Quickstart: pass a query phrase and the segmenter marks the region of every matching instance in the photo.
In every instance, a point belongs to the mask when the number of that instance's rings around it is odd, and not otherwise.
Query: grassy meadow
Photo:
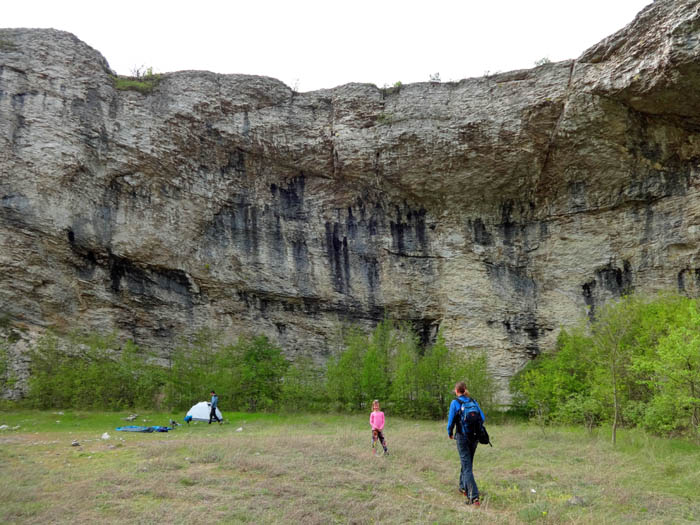
[[[494,447],[479,445],[475,460],[475,477],[482,493],[482,507],[477,509],[466,506],[457,491],[459,465],[455,442],[448,440],[442,422],[401,420],[388,415],[386,434],[390,456],[372,456],[367,416],[227,414],[225,425],[192,424],[168,433],[139,434],[115,432],[117,426],[129,424],[164,425],[170,420],[170,414],[142,413],[132,424],[121,420],[127,413],[65,411],[0,411],[0,424],[10,427],[0,433],[0,523],[358,523],[700,523],[700,447],[685,441],[653,438],[639,431],[620,431],[616,448],[609,443],[609,432],[602,429],[591,435],[582,429],[547,428],[521,423],[488,425]]]

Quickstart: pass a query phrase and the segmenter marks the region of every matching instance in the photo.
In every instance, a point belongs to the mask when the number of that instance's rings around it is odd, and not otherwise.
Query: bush
[[[72,352],[68,353],[54,334],[50,333],[41,338],[31,354],[31,373],[29,381],[28,403],[37,408],[102,408],[117,409],[131,407],[152,407],[165,377],[160,367],[147,364],[145,357],[133,342],[128,340],[120,352],[116,351],[116,338],[74,334],[70,338]]]
[[[577,393],[569,397],[559,408],[556,415],[557,421],[569,424],[583,424],[590,433],[594,427],[598,426],[604,417],[604,409],[600,401],[584,393]]]
[[[368,344],[366,337],[357,328],[351,328],[345,338],[345,350],[330,359],[327,366],[327,382],[326,389],[329,397],[336,408],[342,411],[349,410],[361,410],[371,395],[363,392],[363,370],[357,364],[363,362],[364,354]]]
[[[165,407],[184,410],[206,397],[212,389],[218,391],[221,407],[228,410],[271,411],[327,410],[330,406],[342,411],[368,410],[372,400],[377,398],[395,415],[441,418],[445,416],[457,380],[466,380],[471,393],[487,412],[494,402],[495,382],[488,372],[486,356],[480,352],[464,356],[447,347],[440,333],[434,345],[424,350],[419,347],[416,335],[408,328],[387,320],[381,322],[369,335],[350,327],[345,337],[343,350],[328,361],[326,368],[317,367],[307,357],[290,364],[284,357],[280,349],[263,336],[239,338],[234,344],[224,344],[220,335],[208,330],[202,330],[176,348],[167,360],[167,366],[157,366],[154,358],[131,341],[120,342],[115,335],[72,334],[67,342],[50,333],[41,338],[31,354],[32,360],[28,399],[30,405],[39,408],[144,408]]]
[[[538,357],[512,379],[511,388],[518,403],[542,421],[580,422],[589,428],[601,421],[612,421],[614,443],[617,425],[640,426],[655,433],[664,434],[684,432],[699,438],[700,401],[700,314],[697,301],[676,294],[666,293],[654,297],[628,296],[605,305],[586,329],[562,330],[555,351]]]
[[[328,409],[327,397],[325,390],[325,379],[322,368],[318,367],[308,358],[301,358],[289,366],[282,382],[279,406],[288,411],[298,412],[319,411],[324,411]]]
[[[570,399],[586,392],[590,395],[593,367],[591,361],[591,352],[592,342],[581,327],[568,332],[563,329],[559,335],[554,352],[543,354],[531,362],[513,378],[510,385],[517,405],[527,411],[541,422],[545,423],[558,418],[560,409]]]
[[[494,406],[495,382],[487,369],[486,355],[480,353],[464,356],[447,347],[442,334],[438,334],[436,342],[421,354],[416,335],[406,326],[397,325],[389,320],[384,320],[368,337],[357,329],[351,329],[345,341],[345,349],[328,363],[327,392],[335,407],[342,411],[368,410],[372,399],[379,399],[394,414],[413,417],[442,418],[446,416],[456,382],[462,380],[466,382],[472,396],[479,401],[485,411]]]
[[[270,343],[266,336],[258,336],[251,339],[240,339],[238,344],[241,357],[241,393],[249,411],[254,412],[259,409],[268,410],[274,409],[274,403],[279,400],[283,377],[287,369],[288,365],[279,348]]]
[[[113,76],[113,83],[116,90],[132,90],[144,94],[150,94],[160,82],[162,78],[162,75],[153,73],[153,69],[150,67],[146,69],[137,68],[132,76]]]
[[[15,380],[10,373],[10,358],[8,344],[6,341],[0,340],[0,392],[14,385]]]

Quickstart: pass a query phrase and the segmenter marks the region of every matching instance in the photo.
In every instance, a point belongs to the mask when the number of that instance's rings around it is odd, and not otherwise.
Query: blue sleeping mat
[[[173,428],[158,426],[150,426],[148,427],[144,426],[139,426],[131,425],[129,426],[117,427],[115,431],[136,432],[148,433],[155,432],[167,432]]]

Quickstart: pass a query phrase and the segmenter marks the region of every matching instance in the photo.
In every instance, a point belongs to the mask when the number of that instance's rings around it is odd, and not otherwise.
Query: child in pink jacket
[[[376,454],[376,443],[378,439],[384,450],[384,454],[388,456],[388,451],[383,433],[383,431],[385,420],[384,413],[380,411],[380,408],[378,400],[373,400],[373,410],[370,415],[370,424],[372,428],[372,444],[373,454]]]

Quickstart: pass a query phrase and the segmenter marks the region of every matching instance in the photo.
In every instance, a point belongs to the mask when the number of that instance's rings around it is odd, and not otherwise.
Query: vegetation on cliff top
[[[139,68],[134,71],[132,76],[123,76],[115,75],[112,77],[115,89],[120,90],[132,90],[144,94],[150,94],[160,82],[162,78],[162,75],[153,73],[153,69],[150,67],[146,69]]]

